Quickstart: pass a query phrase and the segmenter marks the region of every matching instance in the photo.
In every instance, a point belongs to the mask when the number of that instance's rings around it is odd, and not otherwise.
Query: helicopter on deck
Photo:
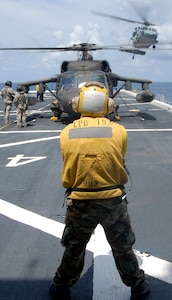
[[[145,79],[127,77],[112,73],[110,65],[107,60],[94,60],[91,52],[93,51],[113,48],[106,46],[97,46],[96,44],[82,43],[80,44],[75,44],[72,46],[67,47],[47,48],[0,48],[0,50],[43,50],[66,51],[76,51],[80,53],[79,59],[74,61],[63,61],[61,65],[61,73],[50,77],[18,83],[18,86],[22,86],[24,90],[28,93],[30,86],[34,86],[42,82],[45,86],[55,98],[52,102],[50,107],[54,114],[54,118],[59,118],[63,113],[72,114],[76,114],[72,109],[72,101],[73,97],[78,96],[80,87],[86,82],[91,81],[97,81],[103,83],[107,89],[110,97],[114,99],[121,89],[124,88],[127,90],[132,90],[132,83],[140,83],[142,91],[138,93],[138,97],[136,94],[136,101],[141,102],[148,102],[153,101],[154,95],[149,89],[149,84],[152,83],[151,80]],[[55,92],[49,89],[47,83],[51,82],[55,82],[56,84]],[[118,86],[118,82],[123,82],[119,89]],[[117,108],[114,108],[116,114],[117,112]]]

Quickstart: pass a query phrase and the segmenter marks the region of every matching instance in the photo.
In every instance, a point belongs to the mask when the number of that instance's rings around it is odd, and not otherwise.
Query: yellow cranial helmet
[[[96,117],[103,116],[108,113],[112,112],[114,106],[114,102],[108,95],[108,91],[105,87],[104,85],[99,82],[97,82],[91,81],[86,83],[80,88],[80,92],[79,97],[76,97],[72,99],[72,107],[75,112],[79,112],[83,116],[89,116]]]

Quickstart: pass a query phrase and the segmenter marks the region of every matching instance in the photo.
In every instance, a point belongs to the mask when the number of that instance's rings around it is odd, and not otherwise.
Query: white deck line
[[[95,231],[95,234],[93,234],[90,241],[87,245],[87,250],[93,252],[94,265],[93,286],[93,300],[112,300],[117,299],[124,300],[129,299],[130,295],[130,288],[126,287],[122,282],[117,271],[114,261],[112,256],[110,247],[105,237],[104,231],[100,225],[98,225]],[[0,213],[5,216],[9,218],[37,229],[47,233],[60,239],[65,225],[61,223],[42,216],[22,208],[8,202],[4,200],[0,199]],[[161,280],[168,283],[172,284],[172,263],[153,256],[145,253],[140,253],[140,251],[136,251],[136,255],[137,255],[140,266],[144,269],[145,273],[153,277]]]

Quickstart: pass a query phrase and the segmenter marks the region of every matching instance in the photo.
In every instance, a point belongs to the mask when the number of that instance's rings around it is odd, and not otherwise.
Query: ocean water
[[[172,82],[155,82],[151,84],[150,83],[149,89],[153,91],[155,93],[156,97],[156,99],[172,104]],[[133,89],[140,89],[140,85],[136,84],[133,84]],[[0,83],[0,90],[4,87],[4,83]],[[13,88],[16,89],[17,83],[13,83]],[[35,90],[35,89],[34,85],[31,89],[31,90]],[[51,88],[52,88],[52,86],[48,86]]]
[[[150,84],[150,89],[158,96],[156,97],[157,99],[160,94],[160,98],[159,100],[163,101],[162,94],[164,97],[164,101],[168,103],[172,104],[172,82],[156,82],[152,84]]]
[[[156,99],[162,101],[172,104],[172,82],[155,82],[149,85],[149,89],[153,91],[156,96]],[[133,84],[133,88],[140,89],[140,88],[138,84]]]

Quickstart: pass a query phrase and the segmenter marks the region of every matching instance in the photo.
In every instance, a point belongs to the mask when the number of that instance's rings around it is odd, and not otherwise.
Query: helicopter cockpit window
[[[90,81],[90,79],[89,72],[85,72],[85,74],[78,74],[77,79],[78,77],[78,88],[81,88],[85,83],[86,82]]]
[[[106,87],[108,87],[107,81],[105,76],[103,75],[105,74],[99,74],[91,73],[90,79],[92,80],[90,81],[96,81],[101,83]]]
[[[70,74],[66,75],[68,74],[62,76],[61,79],[58,89],[58,91],[69,90],[67,89],[74,88],[81,88],[85,82],[92,81],[97,81],[101,83],[108,88],[108,85],[106,77],[103,72],[101,73],[96,72],[92,71],[94,72],[87,71],[89,72],[80,73]]]
[[[84,75],[80,74],[78,76],[78,87],[81,88],[85,82],[90,81],[97,81],[101,83],[108,88],[108,85],[106,77],[104,74],[98,74],[94,72],[90,72],[86,73],[86,71]]]
[[[76,76],[74,75],[70,75],[66,76],[63,76],[61,82],[59,86],[59,90],[69,89],[71,88],[75,88],[77,87],[77,83]]]

